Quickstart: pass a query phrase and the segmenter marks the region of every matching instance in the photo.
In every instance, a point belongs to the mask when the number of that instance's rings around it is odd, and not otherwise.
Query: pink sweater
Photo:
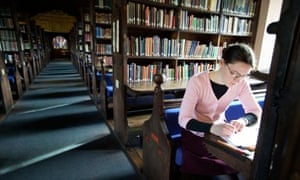
[[[258,119],[260,119],[261,113],[261,109],[259,105],[254,98],[249,85],[246,80],[242,79],[240,82],[233,86],[228,88],[227,92],[219,99],[217,99],[213,91],[210,81],[209,77],[208,72],[204,72],[194,76],[190,79],[185,92],[184,97],[181,104],[179,118],[179,125],[185,129],[189,120],[194,119],[204,122],[209,123],[213,123],[217,121],[221,121],[224,122],[225,118],[225,111],[233,100],[239,99],[246,113],[253,113],[257,115]],[[201,132],[197,132],[191,131],[196,135],[203,137],[205,133]]]

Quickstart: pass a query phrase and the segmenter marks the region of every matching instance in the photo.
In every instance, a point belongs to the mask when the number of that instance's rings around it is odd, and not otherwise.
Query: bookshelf
[[[84,43],[83,34],[83,26],[82,21],[78,23],[77,30],[78,44],[77,49],[79,54],[78,57],[82,65],[83,55],[84,55],[83,50],[83,45],[84,47],[83,41]],[[80,72],[83,78],[83,69],[81,64]]]
[[[24,71],[27,71],[24,63],[23,62],[23,54],[21,48],[20,35],[15,8],[13,3],[9,2],[1,2],[0,5],[1,10],[0,17],[0,43],[1,41],[0,50],[2,53],[2,59],[4,62],[7,73],[10,80],[10,85],[12,92],[13,96],[16,100],[18,98],[22,95],[24,87],[23,89],[23,83],[25,87],[28,84],[23,82],[28,80],[26,76],[22,77],[24,75]]]
[[[41,69],[40,62],[41,61],[40,50],[38,46],[38,27],[35,23],[34,21],[30,21],[31,36],[32,52],[32,62],[33,72],[34,76],[38,75]]]
[[[45,62],[44,57],[45,59],[45,54],[43,40],[43,30],[40,25],[36,25],[34,31],[35,29],[35,33],[36,43],[34,47],[34,50],[36,50],[38,59],[38,71],[40,72],[44,66]]]
[[[121,137],[123,142],[126,143],[127,125],[125,103],[126,105],[126,89],[133,85],[153,82],[153,76],[157,73],[163,74],[165,81],[178,81],[187,80],[194,74],[203,71],[216,69],[221,56],[222,49],[232,43],[243,42],[253,46],[256,34],[257,21],[260,4],[260,0],[195,0],[197,1],[185,0],[160,1],[152,0],[147,1],[137,0],[124,0],[120,3],[114,2],[113,7],[113,26],[113,54],[114,64],[113,68],[115,84],[114,101],[114,114],[117,133]]]
[[[111,28],[112,10],[112,2],[107,0],[88,0],[85,4],[81,9],[81,21],[77,25],[77,46],[76,50],[79,54],[80,63],[81,67],[79,71],[80,71],[92,95],[96,100],[98,96],[100,88],[100,80],[96,76],[97,74],[102,73],[101,64],[103,62],[104,69],[105,73],[107,72],[112,73],[113,69],[112,68],[112,32]]]
[[[112,2],[108,0],[94,0],[93,14],[94,18],[94,40],[95,38],[94,44],[95,50],[94,48],[95,56],[95,66],[96,70],[100,72],[101,70],[101,61],[103,61],[103,64],[105,68],[105,71],[110,72],[112,72],[112,28],[111,30],[112,24],[111,25],[112,17]]]
[[[92,20],[93,40],[94,38],[93,46],[94,48],[92,52],[93,62],[93,71],[94,69],[93,76],[93,92],[96,102],[103,101],[101,104],[102,105],[101,109],[103,110],[104,114],[106,114],[106,104],[107,98],[106,89],[102,76],[108,73],[112,73],[112,14],[112,1],[106,0],[92,0]]]
[[[71,55],[73,56],[76,66],[78,66],[78,70],[82,78],[91,92],[92,81],[90,76],[92,71],[92,47],[93,43],[92,32],[92,24],[91,16],[92,12],[91,9],[92,5],[91,0],[85,2],[80,9],[80,13],[79,18],[76,25],[75,25],[73,30],[74,36],[75,37],[70,39],[74,39],[74,49],[71,49]]]
[[[33,81],[34,77],[32,65],[32,58],[33,54],[32,50],[31,37],[30,21],[28,16],[20,13],[18,16],[19,29],[20,33],[21,47],[22,52],[23,50],[24,58],[24,63],[27,70],[28,71],[24,71],[23,69],[23,75],[24,73],[26,77],[27,76],[28,81],[27,79],[25,82],[26,87]]]
[[[73,34],[74,32],[74,38],[76,39],[75,41],[75,45],[72,53],[75,57],[75,62],[79,72],[81,76],[82,77],[84,78],[84,64],[83,58],[84,54],[83,49],[84,44],[82,43],[84,42],[83,35],[83,25],[82,21],[78,21],[76,25]]]
[[[40,64],[40,70],[47,64],[48,58],[47,60],[46,46],[46,42],[45,33],[44,29],[40,26],[37,26],[37,47],[39,52]]]
[[[92,20],[91,3],[88,3],[90,4],[85,7],[84,7],[82,12],[83,32],[83,57],[84,75],[84,79],[89,89],[92,90],[92,84],[94,77],[90,75],[93,75],[93,69],[92,62],[93,56],[92,58],[93,45],[93,41]]]

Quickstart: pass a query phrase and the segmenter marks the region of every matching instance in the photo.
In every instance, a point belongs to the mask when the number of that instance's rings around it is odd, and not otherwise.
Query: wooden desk
[[[133,93],[138,93],[136,94],[143,93],[153,93],[155,87],[155,83],[153,82],[145,82],[141,81],[143,82],[135,82],[127,83],[126,85],[128,89],[129,90]],[[170,91],[181,90],[185,90],[186,86],[187,86],[188,80],[177,80],[172,81],[166,81],[160,85],[163,91]],[[251,78],[250,77],[249,81],[251,85],[256,85],[264,83],[263,81],[257,79]]]
[[[227,143],[221,138],[212,134],[206,134],[205,137],[205,142],[208,149],[213,155],[222,160],[227,164],[241,173],[247,178],[245,179],[249,179],[253,162],[254,156],[254,152],[246,151],[245,151]]]
[[[140,94],[145,94],[149,93],[153,94],[156,84],[153,82],[136,82],[134,83],[128,83],[126,84],[127,88],[131,93]],[[161,87],[163,91],[172,91],[181,90],[185,90],[188,80],[179,80],[177,81],[167,81],[162,84]]]

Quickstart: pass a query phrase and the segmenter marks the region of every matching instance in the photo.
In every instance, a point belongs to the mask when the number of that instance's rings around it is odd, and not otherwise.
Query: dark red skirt
[[[204,142],[204,138],[197,136],[190,132],[185,130],[186,129],[182,129],[182,135],[181,139],[183,154],[183,163],[181,167],[181,172],[186,173],[198,175],[205,175],[210,176],[226,174],[231,175],[237,174],[238,172],[230,167],[231,166],[226,165],[225,162],[215,157],[210,153],[208,151]]]

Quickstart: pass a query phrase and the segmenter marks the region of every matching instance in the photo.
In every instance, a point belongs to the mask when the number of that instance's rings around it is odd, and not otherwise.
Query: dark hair
[[[223,59],[226,64],[230,63],[233,64],[236,62],[243,62],[247,64],[251,65],[251,67],[254,67],[255,57],[254,53],[251,47],[246,44],[240,43],[236,44],[233,44],[223,49],[222,56]]]

